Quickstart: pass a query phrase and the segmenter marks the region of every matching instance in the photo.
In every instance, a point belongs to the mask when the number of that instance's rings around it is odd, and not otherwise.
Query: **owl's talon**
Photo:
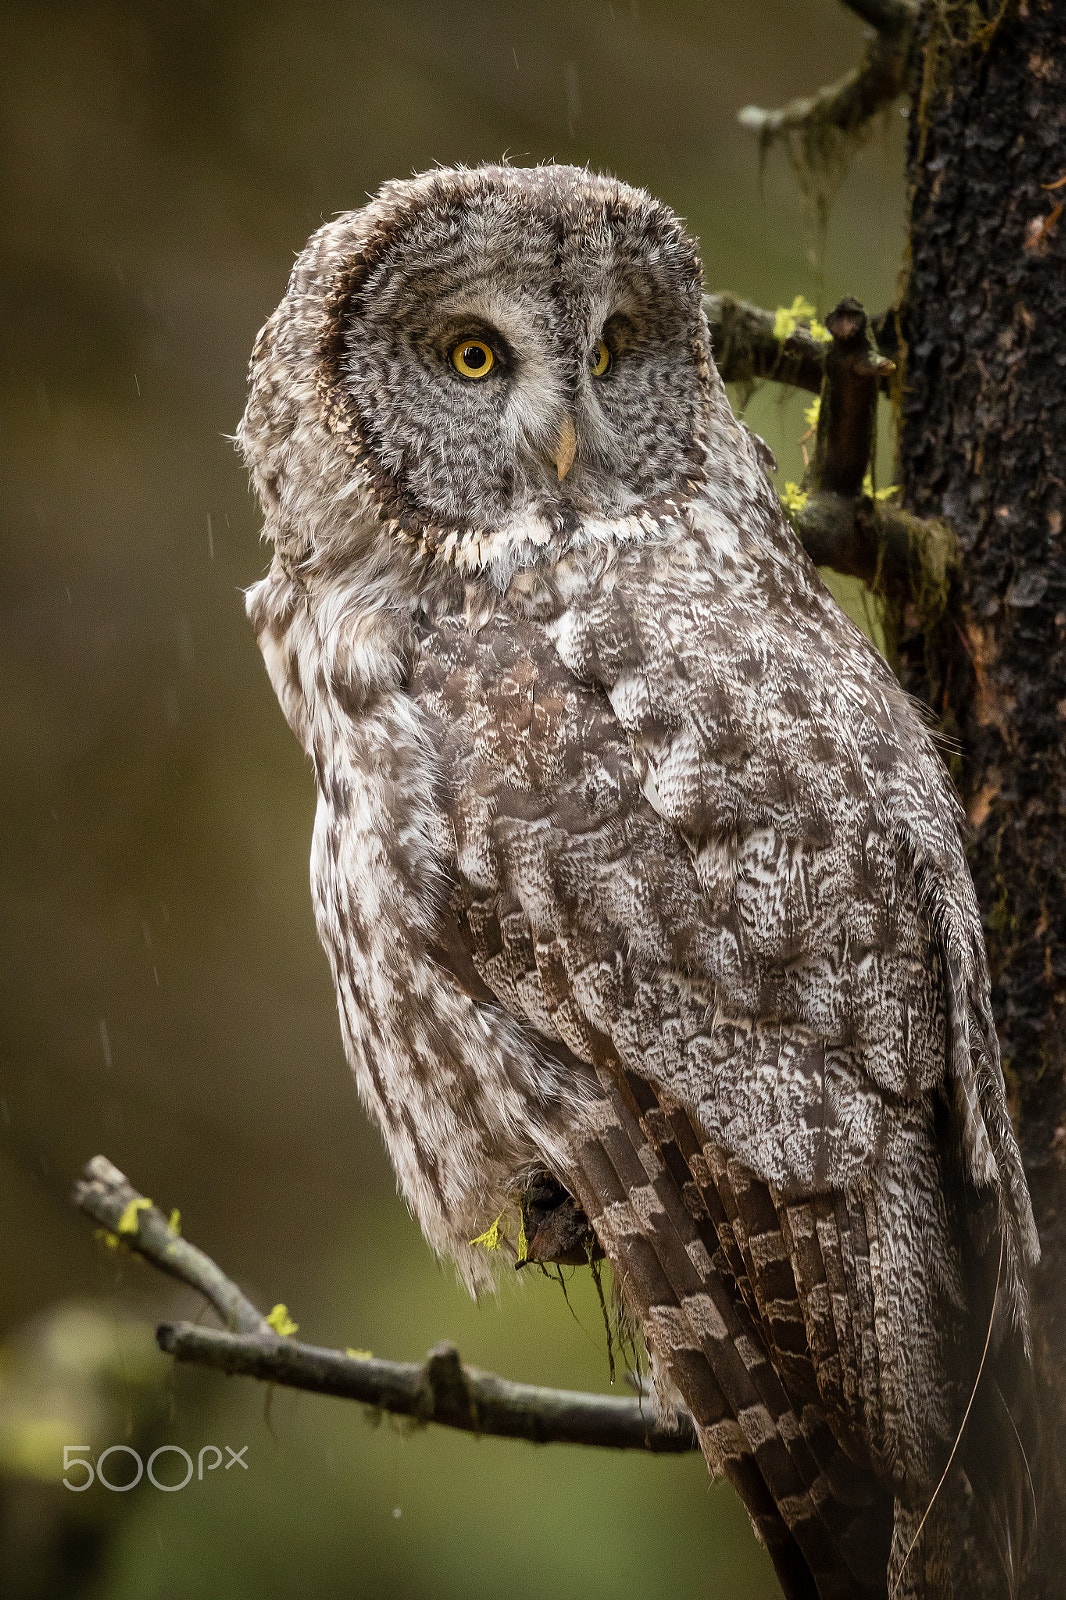
[[[517,1270],[528,1264],[585,1265],[604,1257],[604,1253],[584,1211],[567,1189],[545,1170],[535,1175],[519,1199],[526,1245],[525,1257],[516,1263]]]

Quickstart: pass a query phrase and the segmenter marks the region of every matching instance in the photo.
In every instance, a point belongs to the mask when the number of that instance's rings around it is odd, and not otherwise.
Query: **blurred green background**
[[[708,283],[776,307],[803,292],[825,309],[850,291],[878,310],[893,296],[903,232],[902,118],[894,111],[857,158],[835,206],[817,266],[796,184],[780,154],[764,170],[734,114],[745,103],[775,104],[833,78],[856,60],[862,29],[832,0],[750,0],[466,3],[36,4],[3,8],[0,438],[3,464],[2,789],[3,1042],[0,1063],[0,1580],[16,1600],[237,1600],[246,1596],[387,1597],[771,1597],[776,1585],[730,1489],[710,1484],[700,1458],[650,1459],[370,1427],[358,1408],[172,1369],[150,1337],[159,1315],[199,1315],[196,1299],[97,1246],[67,1197],[82,1162],[103,1150],[266,1306],[286,1300],[307,1338],[409,1359],[447,1336],[476,1364],[561,1385],[607,1387],[600,1311],[579,1273],[567,1308],[556,1286],[537,1278],[475,1308],[422,1244],[349,1081],[306,883],[314,800],[310,774],[272,699],[239,594],[265,567],[256,511],[232,448],[249,349],[309,231],[389,178],[438,162],[557,158],[606,168],[665,197],[701,239]],[[62,1446],[248,1445],[247,1470],[217,1471],[179,1493],[62,1489]],[[762,390],[748,410],[790,478],[799,477],[803,401]]]

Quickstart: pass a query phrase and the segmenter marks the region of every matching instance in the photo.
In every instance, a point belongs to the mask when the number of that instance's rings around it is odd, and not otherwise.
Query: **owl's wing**
[[[952,1347],[971,1310],[949,1207],[941,1087],[950,1084],[954,1124],[972,1178],[1009,1187],[1010,1121],[993,1119],[1002,1085],[974,1047],[987,990],[951,797],[923,728],[887,671],[814,588],[776,606],[764,587],[739,599],[653,546],[623,560],[612,584],[558,616],[551,630],[498,615],[474,631],[457,619],[437,626],[422,652],[411,688],[438,729],[459,883],[452,908],[480,979],[545,1045],[595,1065],[604,1094],[576,1137],[569,1181],[586,1208],[661,1369],[693,1409],[708,1458],[735,1479],[791,1593],[882,1593],[894,1491],[918,1501],[950,1448],[973,1363]],[[1015,1218],[1023,1253],[1026,1217]]]
[[[596,1065],[603,1095],[574,1137],[572,1170],[560,1176],[576,1191],[615,1267],[630,1309],[638,1316],[660,1374],[693,1411],[709,1461],[736,1483],[790,1595],[883,1595],[892,1503],[876,1480],[855,1414],[880,1404],[872,1326],[869,1250],[862,1204],[824,1197],[786,1199],[701,1125],[697,1109],[671,1093],[666,1081],[708,1022],[708,979],[719,940],[686,844],[641,792],[627,738],[602,694],[578,683],[537,629],[498,620],[473,634],[460,622],[442,624],[421,656],[411,688],[431,719],[450,786],[440,799],[454,836],[459,883],[452,907],[481,981],[535,1032],[546,1050]],[[744,1068],[732,1022],[712,1042],[738,1083]],[[708,1091],[713,1068],[694,1056],[689,1071]]]
[[[802,1061],[799,1103],[822,1118],[818,1127],[787,1128],[767,1174],[784,1188],[840,1187],[884,1154],[885,1107],[928,1105],[931,1090],[944,1091],[966,1179],[997,1197],[1004,1256],[1004,1300],[1027,1338],[1026,1268],[1039,1254],[1026,1182],[1005,1102],[980,918],[960,836],[961,810],[921,718],[880,656],[837,607],[792,537],[769,528],[757,558],[717,572],[698,540],[648,545],[623,559],[618,580],[561,614],[552,631],[561,658],[579,681],[604,693],[627,738],[644,795],[687,843],[704,897],[702,912],[719,932],[718,970],[703,969],[747,1018],[792,1024],[791,1046]],[[771,1036],[769,1073],[745,1071],[776,1102],[795,1069],[790,1058],[784,1073]],[[767,1163],[765,1104],[744,1105]],[[821,1069],[827,1088],[812,1095],[811,1075]]]

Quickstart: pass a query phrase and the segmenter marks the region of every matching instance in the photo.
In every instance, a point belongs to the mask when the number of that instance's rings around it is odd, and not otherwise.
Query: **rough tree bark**
[[[899,321],[901,346],[900,469],[905,505],[916,514],[945,518],[958,538],[959,556],[942,593],[912,598],[897,616],[897,664],[906,685],[932,707],[953,742],[956,777],[974,829],[970,858],[985,923],[994,982],[994,1006],[1043,1248],[1033,1294],[1050,1480],[1041,1512],[1037,1564],[1025,1591],[1028,1600],[1066,1593],[1066,1492],[1061,1465],[1066,1435],[1066,554],[1063,535],[1066,479],[1066,0],[972,0],[966,5],[933,0],[923,7],[916,40],[908,160],[910,192],[909,262]]]

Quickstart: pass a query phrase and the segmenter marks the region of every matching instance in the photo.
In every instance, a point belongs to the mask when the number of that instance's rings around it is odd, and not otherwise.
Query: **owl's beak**
[[[559,482],[564,479],[572,466],[577,451],[577,439],[575,427],[568,414],[560,426],[556,449],[552,458],[556,464]]]

